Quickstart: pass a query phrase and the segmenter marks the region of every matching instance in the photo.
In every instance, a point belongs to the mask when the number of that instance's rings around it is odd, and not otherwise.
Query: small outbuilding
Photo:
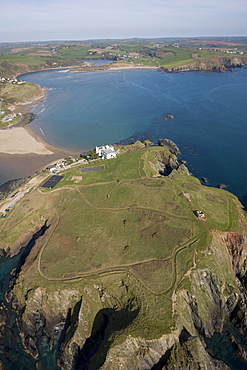
[[[205,215],[203,211],[197,210],[194,212],[197,218],[200,219],[205,219]]]

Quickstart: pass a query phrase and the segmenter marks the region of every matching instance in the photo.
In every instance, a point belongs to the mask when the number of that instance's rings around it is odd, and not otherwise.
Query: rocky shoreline
[[[0,201],[1,201],[7,198],[7,196],[11,194],[15,189],[24,185],[29,179],[30,178],[18,178],[20,179],[16,179],[10,180],[1,185],[0,186]]]
[[[161,369],[163,365],[168,369],[187,367],[192,369],[199,369],[202,363],[206,369],[228,370],[229,368],[224,362],[212,356],[215,347],[214,336],[226,336],[228,340],[228,350],[236,351],[234,361],[244,370],[246,362],[244,344],[247,339],[245,331],[246,311],[245,297],[246,293],[245,282],[246,274],[242,272],[243,265],[244,239],[240,233],[222,233],[214,236],[221,239],[221,247],[214,245],[215,251],[222,248],[222,257],[227,259],[228,250],[231,258],[231,266],[234,270],[235,277],[238,288],[226,283],[224,294],[222,290],[225,283],[211,270],[196,270],[191,274],[194,290],[193,294],[183,291],[176,294],[176,307],[180,306],[180,316],[177,328],[157,339],[150,340],[139,337],[128,336],[125,342],[110,348],[105,341],[111,334],[117,314],[121,316],[121,310],[104,309],[98,315],[98,321],[95,317],[95,325],[91,335],[88,339],[78,337],[77,328],[82,327],[87,310],[82,292],[77,289],[58,289],[52,292],[43,288],[37,288],[32,297],[26,296],[23,306],[10,289],[6,295],[7,303],[11,305],[16,314],[23,347],[37,362],[40,358],[40,344],[45,341],[51,349],[58,344],[58,363],[60,370],[79,369],[82,364],[91,369],[96,369],[91,362],[93,357],[101,369],[116,370],[121,366],[130,369],[142,368],[151,369]],[[14,285],[22,268],[32,260],[42,246],[42,232],[35,234],[36,243],[28,252],[15,272],[11,281],[11,287]],[[200,297],[203,293],[200,288],[201,284],[207,292],[205,304],[207,308],[207,318],[202,319],[200,315],[202,304]],[[128,306],[126,302],[126,314],[130,321],[135,319],[138,309],[138,305],[128,313]],[[105,342],[104,360],[94,356],[100,349]],[[133,294],[132,300],[137,300],[136,293],[130,288],[129,295]],[[111,295],[110,290],[104,289],[103,295]],[[60,307],[56,315],[53,307]],[[24,319],[28,314],[29,319]],[[237,337],[242,339],[237,342]]]

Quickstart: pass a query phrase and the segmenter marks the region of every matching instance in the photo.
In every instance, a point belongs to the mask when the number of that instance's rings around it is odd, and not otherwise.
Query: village
[[[84,163],[89,163],[94,160],[96,160],[100,158],[105,160],[110,159],[116,158],[116,157],[119,152],[115,150],[113,145],[105,145],[103,146],[96,146],[95,150],[90,150],[87,152],[83,154],[81,154],[79,158],[77,157],[70,156],[67,158],[62,159],[52,164],[51,164],[44,169],[44,171],[48,170],[50,172],[54,174],[56,174],[62,170],[66,170],[79,164]]]

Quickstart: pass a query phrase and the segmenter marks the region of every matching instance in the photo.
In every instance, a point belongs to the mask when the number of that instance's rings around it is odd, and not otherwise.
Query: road
[[[0,204],[0,213],[6,214],[5,210],[10,207],[12,208],[15,207],[16,203],[25,196],[25,194],[29,192],[31,188],[38,185],[42,182],[44,181],[44,177],[41,177],[37,176],[33,178],[23,186],[19,189],[14,192],[14,193],[17,192],[15,196],[11,198],[12,197],[9,197]]]

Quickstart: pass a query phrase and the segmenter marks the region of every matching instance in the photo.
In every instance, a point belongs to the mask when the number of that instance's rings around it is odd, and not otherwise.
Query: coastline
[[[13,104],[9,106],[9,109],[16,113],[28,113],[30,112],[30,108],[37,104],[46,97],[48,89],[40,86],[40,90],[39,93],[32,97],[22,102],[16,103]],[[11,127],[11,123],[10,125],[7,127]]]
[[[74,150],[63,149],[50,144],[34,129],[29,124],[22,127],[18,127],[18,122],[0,129],[1,134],[0,139],[0,156],[5,155],[40,155],[45,156],[54,155],[61,153],[67,155],[72,153],[77,155],[79,153]],[[48,89],[44,88],[40,86],[40,90],[38,94],[20,103],[14,103],[9,108],[10,110],[24,114],[30,112],[32,108],[46,97]],[[148,69],[157,69],[158,67],[139,65],[133,65],[119,64],[111,67],[106,71],[123,70]],[[45,70],[57,70],[58,73],[75,72],[70,70],[75,66],[70,66],[62,70],[59,68],[50,68]],[[29,72],[32,73],[43,71],[44,70],[40,70]],[[22,76],[20,75],[16,77]]]
[[[151,69],[156,69],[160,68],[158,66],[144,65],[131,63],[121,62],[114,62],[110,64],[96,65],[98,66],[89,65],[76,67],[72,67],[71,69],[62,70],[57,72],[61,73],[65,72],[69,73],[84,72],[91,72],[108,71],[129,70]]]
[[[27,155],[31,154],[40,155],[50,155],[54,153],[53,149],[40,138],[38,134],[34,133],[31,127],[25,127],[11,127],[7,129],[1,130],[0,143],[0,154],[19,155]]]
[[[63,148],[48,144],[48,138],[42,137],[40,133],[36,131],[29,124],[24,127],[17,127],[17,124],[14,124],[0,131],[0,140],[2,139],[2,143],[0,142],[0,164],[4,170],[3,176],[0,179],[0,184],[10,179],[11,179],[33,175],[59,159],[72,155],[79,155],[80,152],[72,149]],[[40,87],[40,95],[38,95],[17,105],[26,112],[30,112],[34,105],[46,97],[46,89]],[[146,66],[122,65],[122,66],[119,65],[111,69],[116,70],[127,69],[131,70],[140,69],[157,69],[157,67]],[[56,68],[50,70],[61,72],[66,72],[66,70],[60,71]],[[6,138],[7,132],[9,136]]]
[[[0,173],[0,185],[10,180],[31,176],[40,171],[57,160],[70,155],[78,155],[79,153],[74,150],[69,150],[51,145],[28,124],[21,126],[18,121],[0,129],[0,166],[3,170]],[[38,93],[22,102],[15,103],[9,106],[9,109],[14,112],[23,114],[30,113],[33,107],[46,97],[47,89],[40,86]]]
[[[4,169],[3,178],[0,178],[0,185],[10,180],[31,176],[32,176],[41,171],[46,167],[59,159],[72,155],[79,155],[79,153],[75,151],[70,151],[50,145],[43,140],[41,136],[37,133],[29,126],[23,127],[13,127],[4,130],[0,130],[0,167]]]

